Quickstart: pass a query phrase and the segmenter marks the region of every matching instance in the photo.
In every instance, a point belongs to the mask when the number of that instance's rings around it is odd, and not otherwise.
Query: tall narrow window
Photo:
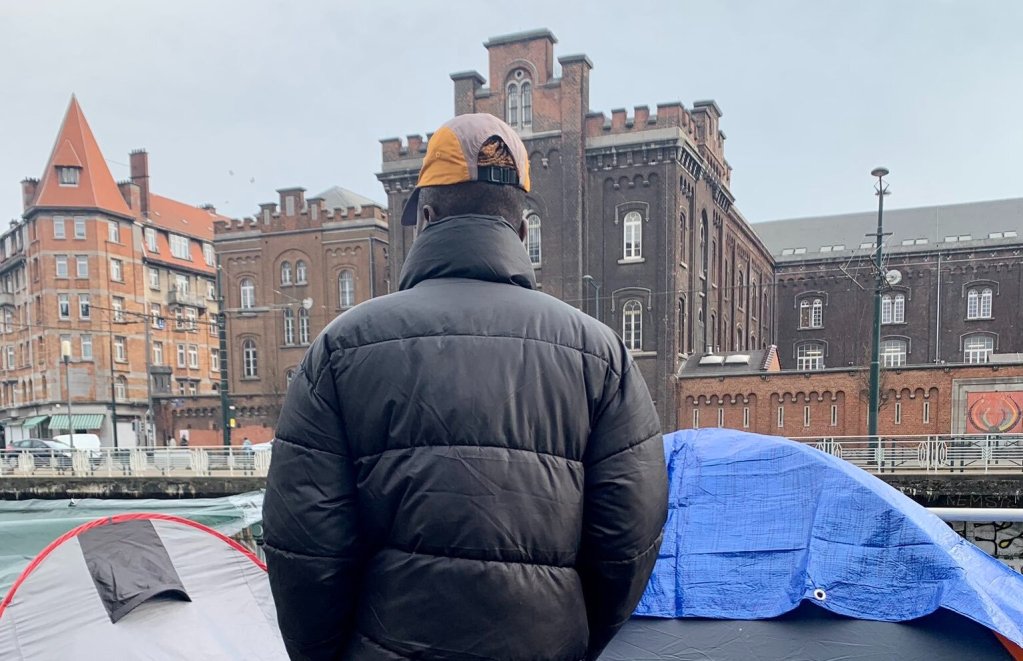
[[[309,344],[310,340],[310,325],[309,314],[306,309],[303,308],[298,311],[299,329],[299,343],[305,345]]]
[[[992,317],[992,306],[993,292],[991,288],[986,287],[982,288],[972,288],[967,291],[967,319],[986,319]]]
[[[189,368],[193,369],[197,369],[199,367],[198,350],[198,346],[195,344],[188,344],[188,364]]]
[[[120,229],[118,221],[108,221],[108,242],[115,243],[120,243]]]
[[[153,365],[157,365],[158,366],[163,365],[163,342],[153,342],[152,347],[151,357]]]
[[[63,320],[70,319],[70,294],[57,294],[58,306],[58,317]]]
[[[126,362],[126,338],[122,336],[114,336],[114,357],[116,362]]]
[[[930,402],[924,400],[922,407],[922,423],[930,423]]]
[[[123,282],[123,264],[122,260],[111,258],[109,262],[110,268],[110,280],[118,282]]]
[[[307,267],[306,262],[302,260],[298,260],[296,263],[295,274],[295,284],[299,285],[303,285],[307,283]]]
[[[146,227],[144,230],[144,236],[147,250],[150,252],[155,253],[159,252],[158,247],[156,230],[151,227]]]
[[[282,285],[290,285],[292,282],[292,267],[290,262],[284,261],[281,265],[281,271],[280,280]]]
[[[89,277],[88,260],[88,256],[84,255],[76,255],[76,278],[85,279]]]
[[[342,270],[338,276],[339,290],[339,304],[342,309],[352,307],[355,303],[354,278],[354,273],[350,270]]]
[[[892,317],[893,321],[892,323],[905,323],[905,295],[901,293],[896,293],[893,299]]]
[[[743,407],[743,428],[750,428],[750,411],[749,407]]]
[[[894,424],[899,425],[902,421],[902,404],[898,401],[894,406]]]
[[[55,255],[55,276],[58,278],[68,278],[68,259],[67,255]]]
[[[125,299],[122,297],[112,297],[111,300],[112,316],[112,320],[117,323],[124,323],[124,311]]]
[[[527,217],[527,234],[526,247],[531,263],[535,268],[541,266],[541,221],[539,216],[535,213],[530,213]]]
[[[722,406],[717,409],[717,426],[720,428],[724,426],[724,410]]]
[[[186,345],[182,343],[178,343],[176,346],[177,367],[182,368],[186,367]]]
[[[642,346],[642,307],[639,301],[631,300],[624,304],[623,309],[623,327],[622,336],[627,349],[635,351],[641,350]]]
[[[699,409],[695,408],[693,410],[693,415],[692,428],[696,429],[700,428],[700,420]]]
[[[683,264],[687,262],[687,226],[685,214],[680,214],[679,221],[679,246],[678,261]]]
[[[220,354],[218,349],[210,349],[210,359],[209,364],[210,368],[210,372],[215,374],[220,372]]]
[[[78,216],[74,218],[74,239],[85,239],[87,235],[86,217]]]
[[[990,335],[969,335],[964,338],[964,362],[969,363],[988,363],[994,347],[994,339]]]
[[[250,339],[246,339],[243,343],[243,373],[245,378],[254,378],[258,377],[258,355],[255,342]]]
[[[833,404],[831,407],[830,426],[834,427],[838,425],[838,406]]]
[[[255,305],[255,286],[254,281],[250,278],[243,278],[240,282],[240,292],[241,308],[246,309],[252,309]]]
[[[84,360],[93,360],[93,349],[92,334],[83,334],[80,338],[81,358]]]
[[[513,127],[519,127],[519,86],[514,82],[507,85],[507,112],[506,117],[507,123]]]
[[[678,349],[679,353],[688,353],[687,321],[687,317],[686,298],[683,294],[678,301]]]
[[[149,287],[154,290],[160,290],[160,273],[159,269],[152,267],[148,267],[148,275]]]
[[[294,216],[296,208],[295,200],[295,196],[289,196],[285,198],[285,214],[288,216]]]
[[[804,406],[803,425],[805,427],[810,427],[811,415],[810,406],[806,405]]]
[[[521,84],[521,103],[522,125],[524,127],[530,127],[532,123],[532,92],[530,82],[526,81]]]
[[[53,235],[54,239],[65,239],[66,235],[65,218],[60,216],[55,216],[52,221],[53,225]]]
[[[785,410],[783,405],[777,408],[777,428],[783,428],[784,426],[785,414]]]
[[[283,336],[285,345],[294,345],[294,311],[290,308],[285,308],[283,312],[284,314],[284,331]]]
[[[624,259],[638,259],[642,257],[642,215],[637,211],[631,211],[626,213],[623,220],[624,236]]]
[[[118,375],[115,380],[115,399],[122,401],[127,399],[127,379],[122,375]]]

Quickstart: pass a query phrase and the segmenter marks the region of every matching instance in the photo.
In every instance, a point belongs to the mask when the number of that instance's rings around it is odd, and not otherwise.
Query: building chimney
[[[137,149],[130,152],[130,174],[131,182],[137,185],[140,190],[140,209],[142,216],[148,217],[150,205],[150,191],[148,161],[148,153],[143,149]]]
[[[22,180],[23,208],[27,211],[34,203],[36,196],[39,179],[27,178]]]
[[[118,187],[125,201],[131,210],[137,214],[140,212],[141,200],[141,191],[139,186],[133,182],[130,181],[118,182]]]

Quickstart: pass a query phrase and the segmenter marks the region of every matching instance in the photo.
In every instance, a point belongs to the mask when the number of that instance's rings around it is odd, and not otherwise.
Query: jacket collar
[[[501,216],[461,215],[448,217],[428,225],[416,238],[407,256],[400,276],[399,290],[409,289],[425,280],[440,278],[464,278],[516,285],[531,289],[536,287],[535,274],[524,246],[514,229]]]

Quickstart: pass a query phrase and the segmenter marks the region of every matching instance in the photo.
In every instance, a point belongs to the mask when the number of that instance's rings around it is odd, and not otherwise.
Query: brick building
[[[106,444],[125,446],[156,441],[145,422],[151,401],[173,393],[186,396],[210,389],[210,334],[201,327],[211,306],[205,290],[213,275],[211,238],[215,213],[153,194],[150,189],[147,155],[143,150],[131,154],[131,180],[116,184],[77,101],[73,97],[41,178],[23,180],[24,216],[0,237],[0,309],[3,381],[0,399],[7,439],[66,433],[70,424],[78,432],[98,433]],[[67,371],[62,364],[61,346],[66,339],[72,347]],[[73,417],[69,422],[66,406],[69,376]],[[184,347],[184,361],[171,362],[175,347]],[[178,315],[173,325],[162,322],[163,314]],[[150,361],[154,369],[152,382],[146,375]]]
[[[884,289],[882,301],[882,360],[887,367],[988,362],[993,354],[1023,353],[1020,311],[1023,307],[1023,198],[974,203],[885,211],[884,230],[891,233],[884,246],[886,270],[898,272],[899,282]],[[869,364],[875,276],[872,233],[876,225],[876,212],[757,223],[754,228],[776,259],[775,281],[777,343],[782,368],[802,371]]]
[[[303,188],[279,189],[279,203],[262,204],[257,217],[220,222],[216,226],[215,247],[220,260],[230,354],[228,368],[231,401],[240,427],[234,434],[234,441],[246,436],[256,442],[270,439],[286,389],[309,344],[330,321],[354,304],[388,292],[388,242],[387,215],[380,204],[340,187],[334,187],[308,199]]]
[[[869,371],[864,367],[830,368],[810,372],[780,371],[774,347],[763,351],[692,357],[678,374],[680,428],[725,427],[758,433],[793,437],[865,436],[867,422]],[[880,383],[881,403],[878,420],[878,433],[885,436],[913,435],[1023,433],[1023,361],[1014,355],[983,365],[910,365],[882,370]]]
[[[725,134],[719,128],[721,111],[713,101],[696,102],[689,110],[678,102],[625,110],[612,110],[610,117],[589,109],[589,75],[593,64],[583,55],[562,56],[554,63],[555,37],[546,29],[488,40],[489,81],[475,71],[454,74],[454,113],[488,112],[501,117],[518,130],[530,155],[532,190],[528,196],[530,232],[527,246],[541,290],[581,308],[621,332],[647,381],[666,430],[675,428],[678,408],[673,380],[684,356],[694,352],[755,348],[770,344],[773,334],[770,254],[733,204],[729,189],[731,169],[724,157]],[[397,218],[415,184],[427,144],[419,135],[411,135],[404,144],[399,138],[382,139],[382,167],[378,176],[388,196],[390,215]],[[390,228],[390,272],[394,284],[415,232],[394,222]]]

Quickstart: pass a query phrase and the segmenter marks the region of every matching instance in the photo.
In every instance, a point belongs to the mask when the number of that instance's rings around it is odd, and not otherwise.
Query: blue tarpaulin
[[[1023,644],[1023,577],[957,535],[947,524],[881,480],[844,461],[788,439],[720,429],[680,431],[664,437],[669,476],[669,515],[656,568],[635,614],[644,616],[755,619],[775,617],[792,610],[805,600],[839,614],[870,620],[905,621],[945,608],[983,624],[1018,644]]]

